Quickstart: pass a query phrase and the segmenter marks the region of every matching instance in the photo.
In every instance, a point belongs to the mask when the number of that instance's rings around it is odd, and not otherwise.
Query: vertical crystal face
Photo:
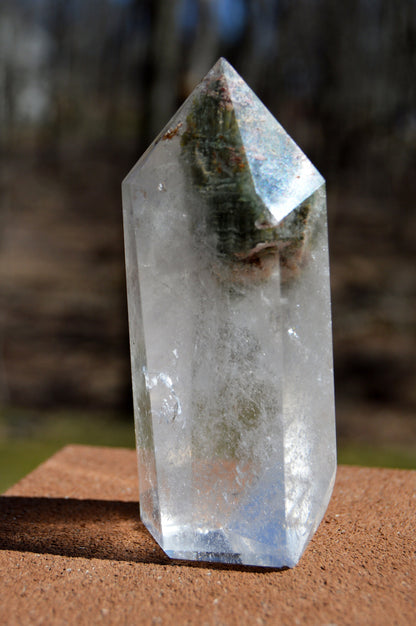
[[[132,373],[139,470],[141,519],[169,557],[273,567],[295,566],[326,510],[334,482],[336,461],[329,276],[324,179],[227,61],[220,59],[122,182]]]

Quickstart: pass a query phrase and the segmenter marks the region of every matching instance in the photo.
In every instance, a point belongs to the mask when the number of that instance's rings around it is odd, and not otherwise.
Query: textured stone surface
[[[133,384],[140,477],[142,521],[170,557],[280,567],[295,565],[324,514],[332,489],[336,468],[330,303],[324,179],[226,60],[219,61],[180,109],[123,182],[123,200]]]
[[[396,624],[413,626],[415,610],[416,561],[415,556],[415,514],[416,472],[339,466],[332,499],[324,519],[296,568],[278,571],[221,565],[169,561],[140,522],[138,516],[136,458],[135,451],[117,449],[71,446],[61,451],[7,492],[0,500],[0,623],[9,626],[17,624],[180,624],[338,624],[390,626]]]

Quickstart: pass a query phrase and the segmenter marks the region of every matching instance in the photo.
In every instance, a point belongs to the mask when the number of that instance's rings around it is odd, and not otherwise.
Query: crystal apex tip
[[[219,57],[219,58],[208,73],[207,76],[215,73],[224,74],[230,72],[240,77],[238,73],[228,60],[224,57]]]

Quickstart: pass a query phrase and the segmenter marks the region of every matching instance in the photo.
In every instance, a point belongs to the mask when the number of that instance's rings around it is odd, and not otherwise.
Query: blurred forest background
[[[220,55],[226,57],[254,90],[327,179],[332,281],[337,421],[341,461],[416,467],[415,255],[416,238],[416,0],[172,0],[0,0],[0,474],[0,487],[9,484],[58,446],[71,441],[133,445],[133,439],[120,183],[138,157]]]

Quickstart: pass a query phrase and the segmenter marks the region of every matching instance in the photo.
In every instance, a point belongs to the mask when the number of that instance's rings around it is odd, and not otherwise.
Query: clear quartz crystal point
[[[220,58],[123,181],[123,200],[132,373],[139,470],[141,519],[163,550],[172,558],[275,567],[295,566],[326,510],[334,482],[336,458],[325,180],[226,60]]]

